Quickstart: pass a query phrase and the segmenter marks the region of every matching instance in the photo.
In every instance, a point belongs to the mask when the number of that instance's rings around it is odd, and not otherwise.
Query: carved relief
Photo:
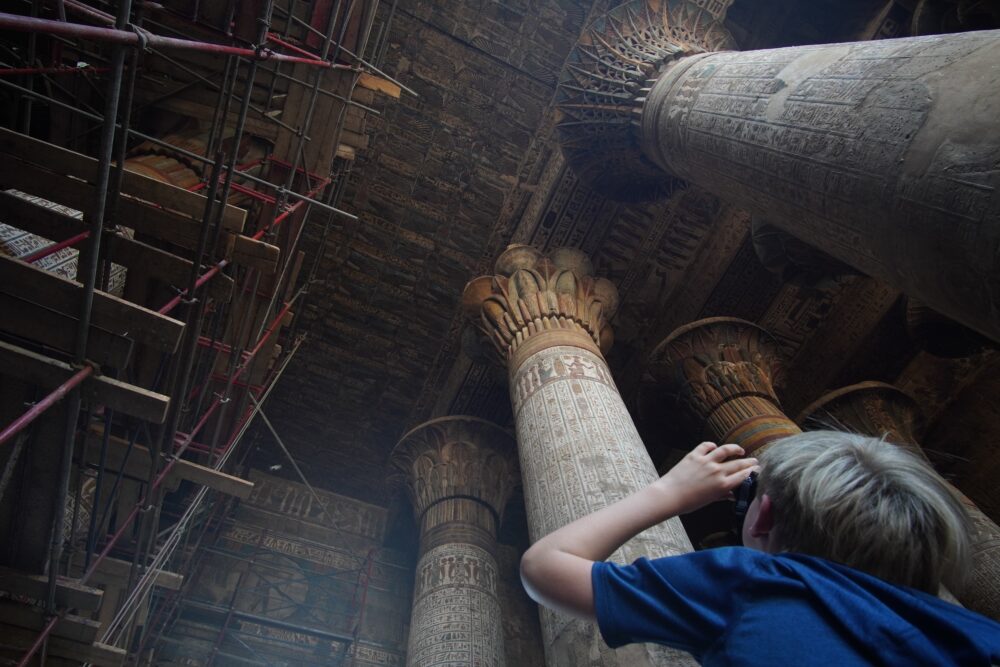
[[[431,420],[410,431],[401,438],[391,456],[392,464],[406,475],[406,482],[415,511],[421,517],[432,506],[449,497],[462,497],[475,499],[487,505],[497,517],[501,514],[518,476],[515,443],[511,434],[491,422],[468,416],[453,416]]]
[[[766,331],[748,321],[721,317],[701,320],[677,329],[658,345],[650,356],[643,385],[642,411],[644,415],[654,415],[666,409],[680,417],[691,431],[704,439],[741,444],[749,453],[777,439],[800,431],[783,413],[773,386],[781,381],[781,361],[777,344]]]
[[[502,629],[497,588],[497,566],[494,551],[499,518],[517,478],[515,444],[511,434],[492,423],[474,417],[454,416],[427,421],[402,437],[390,458],[394,466],[404,473],[414,508],[421,521],[421,558],[417,565],[407,665],[425,667],[464,664],[500,667],[504,664]]]
[[[608,320],[613,316],[618,304],[617,290],[609,280],[593,277],[593,267],[587,255],[578,250],[567,248],[556,249],[546,256],[531,246],[511,245],[497,260],[495,266],[496,275],[477,278],[468,283],[463,294],[463,306],[466,313],[493,344],[501,360],[508,361],[525,342],[537,334],[560,331],[584,335],[604,352],[611,347],[613,336]]]
[[[352,533],[374,540],[382,540],[387,512],[382,508],[319,489],[314,489],[312,493],[302,484],[278,479],[254,469],[250,473],[250,480],[255,483],[248,504],[321,525],[333,529]],[[322,500],[323,506],[317,503],[313,492]]]
[[[407,666],[422,667],[457,665],[480,665],[484,667],[501,667],[505,664],[500,606],[497,590],[497,564],[494,556],[486,550],[467,544],[454,543],[436,547],[423,555],[417,567],[412,620],[407,659]]]
[[[607,506],[650,484],[658,476],[601,356],[578,347],[556,346],[536,352],[510,374],[529,531],[532,541],[573,520]],[[575,665],[586,650],[597,650],[600,640],[587,627],[564,616],[542,611],[543,638],[548,651],[576,657],[556,661],[555,665]],[[673,519],[635,536],[610,558],[616,562],[630,562],[640,556],[656,557],[689,552],[692,547],[678,519]],[[602,665],[616,664],[612,656],[605,656]]]
[[[676,186],[670,177],[643,155],[634,121],[641,108],[648,83],[664,65],[692,53],[734,48],[734,42],[722,22],[733,0],[693,0],[677,2],[650,0],[632,0],[616,7],[590,24],[571,53],[560,82],[557,103],[561,118],[557,126],[566,158],[583,181],[605,194],[626,201],[656,198],[665,195]]]
[[[741,53],[708,53],[689,56],[661,72],[645,98],[641,115],[641,146],[646,155],[667,172],[701,186],[731,203],[767,213],[770,221],[850,266],[927,301],[932,307],[989,336],[1000,330],[990,280],[992,262],[982,254],[976,231],[993,227],[997,208],[989,168],[998,156],[995,122],[979,120],[971,110],[994,101],[995,90],[969,89],[967,98],[956,93],[946,82],[974,76],[981,68],[980,53],[997,48],[996,38],[983,31],[953,35],[823,46],[807,46]],[[915,157],[933,145],[925,164]],[[979,132],[981,141],[964,138]]]
[[[871,436],[884,436],[892,443],[917,446],[924,432],[925,426],[924,418],[916,401],[895,386],[880,382],[864,382],[829,392],[802,410],[795,421],[808,430],[823,429],[846,430]],[[923,451],[917,450],[923,457]]]

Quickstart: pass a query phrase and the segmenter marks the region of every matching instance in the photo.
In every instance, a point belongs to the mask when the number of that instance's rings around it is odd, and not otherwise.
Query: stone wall
[[[202,549],[203,559],[193,572],[176,624],[168,631],[157,655],[159,664],[208,665],[215,650],[215,664],[243,664],[240,658],[276,665],[313,665],[396,666],[404,663],[412,586],[412,556],[381,547],[386,525],[386,509],[317,489],[321,505],[304,486],[253,470],[249,477],[256,485],[253,493],[220,528],[214,543]],[[231,608],[233,612],[223,640],[214,648]],[[360,621],[361,626],[354,643],[355,627]]]

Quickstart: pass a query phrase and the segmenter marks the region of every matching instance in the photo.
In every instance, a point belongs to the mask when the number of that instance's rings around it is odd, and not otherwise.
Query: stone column
[[[866,435],[883,436],[890,442],[911,448],[926,459],[918,443],[925,427],[919,407],[911,397],[892,385],[879,382],[864,382],[839,389],[826,394],[803,410],[796,420],[806,428],[843,428]],[[974,526],[973,540],[973,562],[968,583],[964,590],[954,592],[959,602],[968,608],[1000,621],[1000,527],[990,519],[969,499],[957,489],[951,487],[965,505]]]
[[[533,542],[559,527],[613,503],[657,480],[657,475],[602,356],[613,340],[608,321],[617,306],[617,289],[607,280],[593,277],[593,268],[587,255],[575,249],[557,249],[547,257],[529,246],[511,246],[496,260],[495,275],[476,278],[467,285],[462,299],[468,313],[492,342],[494,351],[508,370],[530,537]],[[543,639],[548,667],[677,665],[692,663],[686,654],[651,645],[639,645],[612,651],[600,640],[596,626],[542,610]],[[627,563],[641,556],[658,557],[689,552],[692,548],[679,520],[675,518],[639,534],[611,556],[613,561]]]
[[[416,573],[406,667],[477,665],[484,667],[503,667],[505,663],[499,596],[496,538],[501,514],[517,477],[515,444],[511,434],[490,422],[465,415],[430,420],[404,435],[392,453],[391,462],[403,472],[419,526],[420,553]]]
[[[857,43],[795,47],[749,52],[705,52],[733,47],[721,21],[729,1],[691,0],[630,0],[589,25],[564,71],[560,94],[561,138],[568,158],[583,178],[617,198],[636,199],[664,192],[672,176],[697,184],[727,201],[767,216],[768,221],[853,267],[926,302],[929,306],[996,340],[1000,338],[1000,277],[995,253],[1000,244],[1000,173],[994,167],[1000,155],[1000,30]]]
[[[798,433],[802,430],[783,413],[774,389],[781,376],[780,355],[776,343],[765,330],[750,322],[735,318],[718,317],[700,320],[679,328],[662,341],[650,356],[642,389],[645,404],[653,404],[685,421],[694,436],[702,440],[740,444],[749,453],[758,453],[774,440]]]

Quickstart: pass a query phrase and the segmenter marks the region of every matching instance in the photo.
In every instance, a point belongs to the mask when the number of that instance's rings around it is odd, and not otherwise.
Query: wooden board
[[[117,667],[123,664],[126,657],[126,650],[99,643],[83,643],[60,637],[50,637],[47,645],[49,654],[56,657],[70,658],[102,667]],[[33,644],[37,637],[37,632],[21,628],[8,626],[2,629],[2,641],[4,645],[27,649]]]
[[[190,481],[245,500],[249,497],[254,487],[252,482],[179,458],[168,475],[168,479]],[[126,462],[125,455],[128,448],[128,441],[122,438],[110,436],[107,463],[109,469],[116,470],[125,465],[125,474],[136,479],[147,479],[150,465],[150,452],[146,447],[135,445]],[[102,427],[94,425],[88,433],[90,444],[88,448],[91,457],[89,463],[97,464],[102,434]]]
[[[123,582],[128,580],[132,567],[132,563],[128,561],[107,557],[100,564],[95,574],[95,582],[100,583],[102,578],[116,579]],[[179,574],[163,570],[156,570],[153,585],[170,590],[179,590],[183,584],[184,576]]]
[[[49,171],[23,161],[7,157],[0,161],[0,186],[20,190],[83,212],[85,217],[91,214],[97,195],[97,188],[87,182]],[[197,248],[202,223],[191,218],[163,209],[157,208],[149,203],[123,196],[118,199],[118,219],[122,225],[185,248]]]
[[[101,252],[114,262],[132,270],[140,269],[152,277],[169,284],[182,285],[187,284],[192,262],[186,259],[115,232],[110,231],[105,234]],[[49,239],[56,240],[69,237],[88,229],[82,220],[49,208],[36,204],[10,193],[0,191],[0,208],[4,217],[0,221]],[[227,302],[232,298],[233,281],[230,277],[219,274],[206,285],[209,295],[218,301]]]
[[[11,187],[87,213],[97,197],[96,188],[88,183],[43,169],[23,161],[8,158],[0,161],[0,187]],[[124,226],[187,249],[193,249],[198,246],[202,223],[165,209],[158,208],[146,202],[123,196],[118,199],[119,222]],[[271,266],[271,257],[276,257],[278,251],[276,247],[240,234],[229,234],[235,241],[232,250],[232,258],[235,263],[266,270]]]
[[[388,80],[368,73],[362,72],[359,76],[358,81],[358,85],[367,89],[383,93],[397,99],[401,97],[401,86]]]
[[[49,619],[42,608],[9,600],[0,600],[0,624],[5,624],[36,631],[40,630],[47,624]],[[90,619],[74,615],[68,614],[58,621],[52,633],[55,636],[86,643],[93,643],[100,628],[100,623]]]
[[[92,324],[116,335],[125,336],[139,343],[164,352],[176,352],[184,327],[184,323],[103,292],[95,291],[93,301]],[[82,285],[12,258],[0,256],[0,291],[38,304],[71,317],[79,317],[84,290]]]
[[[117,234],[108,234],[101,249],[106,250],[111,260],[130,268],[141,266],[150,276],[170,285],[180,288],[187,287],[193,262],[149,245]],[[217,301],[227,303],[232,299],[233,279],[221,273],[217,273],[202,289],[207,289],[210,296]]]
[[[67,353],[75,352],[78,319],[0,291],[0,313],[10,313],[14,316],[0,317],[0,330]],[[124,370],[131,354],[132,342],[123,336],[119,336],[95,326],[90,326],[88,335],[86,357],[99,365]]]
[[[56,605],[62,608],[92,611],[100,608],[103,592],[99,589],[79,584],[74,580],[63,577],[58,577],[56,587]],[[46,599],[48,587],[48,576],[27,574],[5,567],[0,567],[0,590],[15,595],[20,595],[37,600],[42,600]]]
[[[81,179],[93,183],[97,182],[99,163],[97,159],[21,134],[5,128],[0,128],[0,151],[55,172]],[[207,197],[127,170],[122,179],[122,193],[149,201],[186,215],[196,220],[202,220]],[[246,210],[228,204],[223,216],[223,229],[234,232],[241,232],[245,226]]]
[[[230,236],[231,250],[231,255],[234,262],[242,265],[256,268],[266,274],[273,274],[277,269],[280,253],[280,247],[260,241],[242,235]]]
[[[164,423],[169,405],[169,397],[124,382],[101,376],[91,376],[84,381],[82,388],[84,395],[96,402],[128,415],[156,423]],[[0,373],[49,389],[54,389],[76,373],[77,369],[68,364],[5,342],[0,341]]]

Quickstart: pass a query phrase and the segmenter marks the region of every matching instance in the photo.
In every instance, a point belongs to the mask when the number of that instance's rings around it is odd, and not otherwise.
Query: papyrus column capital
[[[776,341],[763,329],[750,322],[735,318],[718,317],[700,320],[678,328],[656,347],[648,361],[643,391],[645,404],[656,403],[655,409],[675,410],[701,438],[741,444],[749,453],[777,439],[801,431],[782,412],[774,387],[781,379],[781,358]]]
[[[557,126],[565,155],[579,177],[590,186],[616,199],[637,200],[654,198],[669,192],[673,183],[662,169],[644,155],[639,138],[637,121],[651,82],[663,68],[688,55],[734,48],[735,44],[723,22],[732,0],[635,0],[620,4],[597,18],[587,27],[570,55],[556,96],[561,119]]]
[[[912,397],[893,385],[881,382],[868,381],[848,386],[826,393],[803,410],[795,421],[807,430],[824,429],[847,430],[873,436],[884,436],[893,443],[917,446],[924,433],[925,421],[918,405]]]
[[[558,248],[547,255],[530,246],[512,245],[497,259],[493,275],[479,277],[467,283],[463,296],[463,306],[467,315],[487,338],[511,371],[529,356],[545,348],[560,345],[583,347],[599,354],[609,349],[613,341],[613,333],[608,321],[618,307],[617,288],[607,279],[595,277],[592,263],[584,252],[571,248]]]
[[[397,444],[391,456],[392,464],[405,474],[407,488],[416,513],[421,517],[434,505],[450,498],[470,499],[483,504],[499,517],[518,478],[517,465],[516,442],[512,434],[491,422],[471,416],[448,416],[427,421],[406,433]]]

